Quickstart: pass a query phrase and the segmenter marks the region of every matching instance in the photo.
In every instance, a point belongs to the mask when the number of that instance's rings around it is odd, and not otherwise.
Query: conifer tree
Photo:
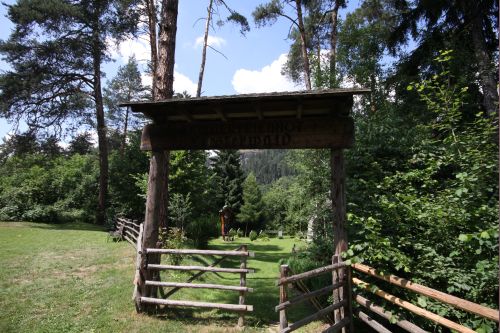
[[[238,216],[239,221],[245,224],[245,234],[248,234],[248,229],[249,225],[254,228],[258,228],[261,224],[263,219],[263,215],[264,205],[262,199],[262,194],[259,188],[255,175],[252,173],[250,173],[245,180],[243,184],[243,200],[244,202],[241,208],[240,212]]]
[[[39,1],[35,0],[24,0],[8,6],[8,17],[14,24],[14,28],[8,40],[0,42],[0,52],[13,69],[0,75],[0,111],[4,117],[17,121],[24,120],[32,130],[55,126],[60,128],[61,124],[70,120],[75,120],[75,127],[80,126],[82,120],[96,127],[98,138],[100,175],[98,206],[96,212],[96,222],[101,225],[105,222],[108,187],[108,165],[107,130],[105,121],[101,83],[101,65],[109,58],[107,50],[110,40],[121,41],[126,35],[135,33],[138,17],[135,7],[135,0],[107,0],[103,1],[91,0],[80,1],[62,0]]]
[[[221,208],[225,205],[230,206],[236,216],[240,211],[243,200],[243,189],[242,185],[244,177],[240,162],[240,153],[236,150],[222,150],[216,152],[216,156],[212,159],[215,175],[215,189],[217,201],[217,205]]]

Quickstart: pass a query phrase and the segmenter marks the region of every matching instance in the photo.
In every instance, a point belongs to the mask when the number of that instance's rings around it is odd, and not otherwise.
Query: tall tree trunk
[[[336,52],[338,33],[338,13],[340,5],[339,1],[336,0],[333,8],[331,12],[331,22],[330,45],[330,73],[329,84],[330,88],[334,88],[337,85],[336,80]]]
[[[202,60],[201,62],[199,75],[197,89],[196,97],[200,97],[201,95],[201,91],[204,73],[206,60],[206,53],[208,40],[209,30],[212,12],[213,2],[213,0],[210,0],[208,9],[207,10],[207,19],[205,28],[204,39],[202,54]]]
[[[156,100],[155,95],[156,88],[157,84],[157,79],[156,74],[158,62],[157,43],[157,15],[155,3],[155,0],[146,0],[147,13],[148,17],[148,23],[150,43],[151,66],[152,80],[152,96],[153,100]]]
[[[460,5],[464,14],[464,22],[469,25],[471,34],[474,53],[478,67],[479,76],[479,80],[483,95],[483,106],[488,115],[492,118],[495,118],[498,112],[496,104],[498,100],[497,84],[495,78],[495,73],[491,58],[488,52],[484,34],[483,33],[483,16],[484,14],[479,7],[479,3],[474,1],[461,0]]]
[[[129,110],[129,106],[126,107],[125,115],[124,126],[120,151],[121,156],[125,155],[124,154],[126,143],[128,127]],[[130,95],[129,98],[126,100],[130,101]]]
[[[175,57],[176,35],[177,26],[178,0],[163,0],[160,16],[160,28],[158,46],[158,64],[156,74],[156,79],[155,94],[156,100],[172,99],[173,93],[174,69]]]
[[[95,13],[95,21],[93,25],[93,38],[92,42],[93,54],[93,61],[94,81],[93,90],[96,112],[98,142],[99,158],[99,167],[100,171],[99,178],[99,185],[98,206],[96,214],[96,223],[104,226],[106,219],[106,213],[108,190],[108,153],[107,132],[104,114],[103,100],[101,86],[101,48],[102,50],[100,39],[99,13]]]
[[[295,0],[296,4],[297,15],[298,27],[301,40],[301,48],[303,60],[304,72],[304,77],[307,90],[311,90],[311,82],[310,75],[311,71],[310,70],[309,59],[307,49],[307,38],[305,29],[303,21],[302,6],[302,0]]]

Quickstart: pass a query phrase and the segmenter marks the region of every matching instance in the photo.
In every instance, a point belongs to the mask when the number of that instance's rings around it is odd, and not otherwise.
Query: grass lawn
[[[236,332],[237,314],[216,310],[174,309],[163,315],[153,316],[137,314],[131,298],[135,261],[135,251],[131,245],[125,242],[115,243],[106,241],[107,233],[97,226],[81,224],[49,225],[48,224],[22,223],[0,223],[0,332]],[[241,244],[248,244],[249,250],[256,252],[256,257],[248,260],[248,266],[257,270],[248,276],[248,286],[256,290],[247,295],[247,303],[254,305],[254,312],[247,315],[245,332],[275,332],[278,316],[273,307],[278,304],[279,291],[275,284],[279,269],[278,261],[289,253],[294,243],[299,245],[299,240],[289,239],[251,242],[247,238],[225,243],[220,239],[210,242],[211,249],[234,249]],[[238,292],[197,289],[184,289],[174,295],[173,299],[186,299],[224,303],[238,303]],[[206,273],[198,282],[239,285],[239,275]],[[185,273],[173,272],[162,276],[162,280],[184,282],[189,275]],[[288,315],[292,321],[308,314],[310,310],[307,305]],[[318,322],[307,326],[302,332],[317,332],[322,324]],[[185,262],[212,262],[210,257],[190,257]],[[223,262],[222,267],[239,267],[239,258]]]

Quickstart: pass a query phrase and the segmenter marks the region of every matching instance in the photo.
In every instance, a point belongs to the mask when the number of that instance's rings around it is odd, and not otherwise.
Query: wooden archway
[[[168,163],[170,150],[189,149],[278,149],[327,148],[331,149],[331,196],[333,213],[334,251],[337,255],[347,250],[345,176],[343,149],[351,147],[354,141],[354,123],[351,115],[354,95],[369,93],[368,89],[335,89],[314,91],[258,94],[182,99],[173,99],[164,101],[128,103],[133,112],[140,112],[153,121],[144,127],[141,140],[141,150],[152,151],[148,183],[148,188],[142,248],[153,248],[157,245],[160,222],[166,219],[166,203],[168,184]],[[151,291],[145,290],[146,296]]]

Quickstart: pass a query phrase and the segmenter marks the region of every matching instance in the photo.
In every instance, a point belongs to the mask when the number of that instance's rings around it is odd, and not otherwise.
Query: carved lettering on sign
[[[145,150],[167,149],[171,150],[182,149],[256,149],[291,148],[309,148],[348,147],[352,145],[353,139],[353,122],[351,118],[342,118],[301,119],[257,120],[242,120],[229,122],[171,123],[167,125],[148,125],[144,128],[141,148]]]

